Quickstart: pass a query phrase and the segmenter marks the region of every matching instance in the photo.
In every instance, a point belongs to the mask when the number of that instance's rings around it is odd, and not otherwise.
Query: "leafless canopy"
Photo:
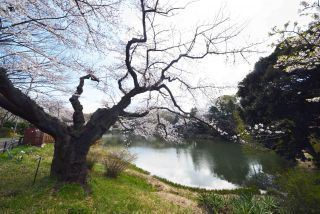
[[[150,102],[152,92],[157,92],[157,100],[167,100],[172,103],[171,109],[187,114],[183,108],[179,105],[178,101],[175,97],[175,92],[174,85],[180,85],[183,90],[192,93],[193,90],[201,90],[211,86],[202,84],[194,86],[185,79],[186,73],[193,72],[192,69],[186,70],[184,64],[189,60],[200,60],[209,55],[221,55],[229,57],[234,57],[237,55],[244,57],[247,53],[252,52],[252,45],[243,46],[239,48],[231,44],[232,40],[240,34],[242,28],[230,24],[229,17],[224,17],[222,10],[209,23],[198,25],[192,31],[182,32],[174,28],[166,28],[162,24],[170,20],[182,10],[183,10],[189,5],[177,6],[161,5],[160,0],[148,1],[141,0],[139,5],[140,13],[140,31],[126,43],[125,48],[124,63],[118,70],[124,74],[117,79],[118,87],[124,98],[133,97],[138,94],[149,92],[145,108],[148,109],[158,109],[155,105],[158,102]],[[194,75],[201,75],[199,70]],[[126,113],[121,114],[125,116],[130,115]],[[133,116],[139,116],[136,112]]]

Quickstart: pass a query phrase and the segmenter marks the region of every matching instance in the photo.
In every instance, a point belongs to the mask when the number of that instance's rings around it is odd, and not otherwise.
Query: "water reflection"
[[[137,154],[136,165],[150,172],[154,175],[162,177],[174,182],[189,186],[206,188],[211,189],[232,189],[242,185],[245,180],[256,173],[260,172],[264,172],[273,174],[287,166],[286,162],[276,155],[272,153],[256,153],[252,154],[244,153],[241,145],[223,141],[218,139],[214,140],[200,140],[189,142],[183,145],[173,145],[155,141],[148,142],[141,140],[133,140],[129,148],[130,151]]]

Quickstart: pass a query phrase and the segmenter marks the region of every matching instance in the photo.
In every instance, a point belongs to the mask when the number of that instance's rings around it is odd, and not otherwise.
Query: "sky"
[[[257,47],[260,53],[254,53],[248,56],[247,61],[238,58],[235,63],[231,60],[226,62],[225,57],[220,57],[210,56],[200,62],[193,63],[189,69],[194,70],[201,71],[201,76],[193,78],[198,80],[205,79],[205,81],[213,83],[218,86],[232,86],[233,88],[223,91],[219,91],[215,96],[223,94],[234,94],[236,91],[236,86],[249,72],[253,70],[254,63],[261,57],[269,55],[273,49],[270,45],[275,38],[271,38],[267,35],[275,25],[281,27],[290,20],[292,22],[297,21],[304,22],[298,14],[300,0],[200,0],[192,3],[182,12],[177,16],[176,21],[182,29],[185,27],[195,26],[213,18],[221,8],[224,15],[230,17],[232,22],[245,27],[240,36],[237,39],[235,43],[244,44],[244,42],[257,43],[263,42]],[[84,107],[84,112],[89,113],[94,111],[101,106],[101,101],[108,98],[95,89],[93,85],[87,84],[81,97],[81,101]],[[135,14],[130,13],[129,9],[124,9],[121,17],[124,20],[130,20],[127,24],[137,28],[135,21]],[[200,103],[191,103],[185,104],[185,109],[191,108],[194,105],[198,104],[204,106],[209,103],[204,97]],[[181,0],[182,3],[186,1]]]

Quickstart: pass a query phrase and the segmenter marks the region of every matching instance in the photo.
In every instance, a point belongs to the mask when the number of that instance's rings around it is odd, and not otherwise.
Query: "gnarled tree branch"
[[[73,117],[73,125],[74,129],[78,130],[79,129],[84,125],[85,121],[84,116],[82,110],[83,110],[83,106],[81,104],[79,100],[79,98],[83,92],[84,80],[86,79],[90,79],[93,81],[99,82],[99,79],[92,74],[89,74],[80,78],[79,84],[77,87],[76,94],[75,92],[69,100],[71,103],[74,110]]]

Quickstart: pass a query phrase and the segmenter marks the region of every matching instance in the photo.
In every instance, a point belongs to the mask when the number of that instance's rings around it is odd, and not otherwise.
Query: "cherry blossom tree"
[[[302,8],[300,11],[300,15],[309,17],[310,21],[307,29],[299,26],[298,22],[294,22],[291,26],[289,22],[284,25],[284,28],[281,29],[276,27],[272,29],[271,35],[275,35],[279,36],[278,44],[280,44],[280,49],[284,49],[288,50],[287,53],[280,56],[278,58],[277,64],[274,66],[277,68],[283,68],[285,71],[290,72],[297,69],[308,69],[308,70],[316,68],[316,66],[320,64],[320,4],[318,0],[316,1],[302,1],[301,4]]]
[[[28,0],[2,0],[0,7],[0,63],[1,67],[6,68],[8,77],[16,86],[23,90],[30,90],[39,94],[47,91],[58,90],[66,91],[66,84],[70,77],[69,73],[80,72],[84,70],[83,62],[79,56],[79,52],[105,49],[109,35],[116,22],[117,6],[120,0],[64,0],[62,1],[56,0],[34,1]],[[46,90],[42,89],[46,86]]]
[[[198,25],[191,31],[183,32],[167,25],[179,11],[183,11],[187,5],[177,6],[156,0],[140,0],[136,6],[140,18],[138,28],[135,23],[135,31],[131,30],[126,35],[132,37],[120,43],[115,55],[115,64],[107,69],[99,70],[87,70],[87,74],[81,77],[75,92],[69,100],[73,108],[73,123],[69,125],[51,115],[19,89],[10,78],[11,69],[46,75],[46,79],[50,79],[52,74],[57,79],[64,67],[76,72],[86,66],[69,66],[69,62],[62,59],[66,55],[45,49],[61,44],[84,47],[88,44],[98,52],[103,54],[113,49],[100,46],[113,43],[113,38],[109,37],[109,31],[113,23],[108,17],[116,11],[114,3],[105,4],[101,1],[87,1],[83,0],[67,1],[46,1],[42,4],[37,1],[24,1],[20,0],[11,10],[11,1],[6,2],[5,14],[20,10],[25,12],[20,13],[24,18],[16,23],[14,18],[6,18],[6,23],[2,22],[2,40],[8,40],[13,43],[17,43],[16,35],[25,34],[26,41],[31,41],[26,48],[17,48],[12,54],[16,55],[19,59],[14,66],[1,66],[0,71],[0,106],[35,125],[43,131],[53,136],[55,140],[54,153],[51,169],[51,175],[64,182],[76,182],[82,184],[86,183],[87,173],[86,158],[89,148],[120,119],[127,118],[141,118],[149,114],[154,115],[156,120],[142,121],[139,127],[154,124],[148,129],[157,129],[159,133],[169,137],[173,135],[165,129],[167,125],[156,113],[160,110],[165,110],[182,115],[191,116],[183,107],[175,95],[181,90],[192,93],[196,90],[204,90],[208,85],[192,85],[185,77],[192,69],[187,70],[184,65],[189,61],[198,61],[209,55],[221,55],[229,57],[242,56],[251,52],[252,45],[238,46],[236,42],[231,42],[241,33],[241,28],[231,23],[229,18],[220,13],[213,18],[212,22]],[[96,109],[88,121],[85,121],[83,109],[79,99],[83,91],[84,84],[87,79],[97,83],[101,89],[107,92],[119,90],[116,97],[111,99],[105,107]],[[42,37],[33,44],[33,30],[44,32]],[[40,47],[40,57],[35,57],[38,53],[28,51]],[[28,55],[20,55],[18,50],[27,51]],[[141,101],[139,105],[131,106],[137,99]],[[45,67],[45,64],[57,63],[56,66]],[[24,27],[26,22],[35,28]],[[32,15],[41,14],[35,17],[28,15],[31,9]],[[5,57],[11,54],[9,50],[4,53]],[[22,26],[18,30],[14,31],[14,26]],[[39,63],[39,59],[44,60],[44,64]],[[61,10],[52,10],[52,6]],[[37,5],[26,5],[31,2]],[[196,70],[197,75],[202,74]],[[34,59],[30,64],[29,59]]]

